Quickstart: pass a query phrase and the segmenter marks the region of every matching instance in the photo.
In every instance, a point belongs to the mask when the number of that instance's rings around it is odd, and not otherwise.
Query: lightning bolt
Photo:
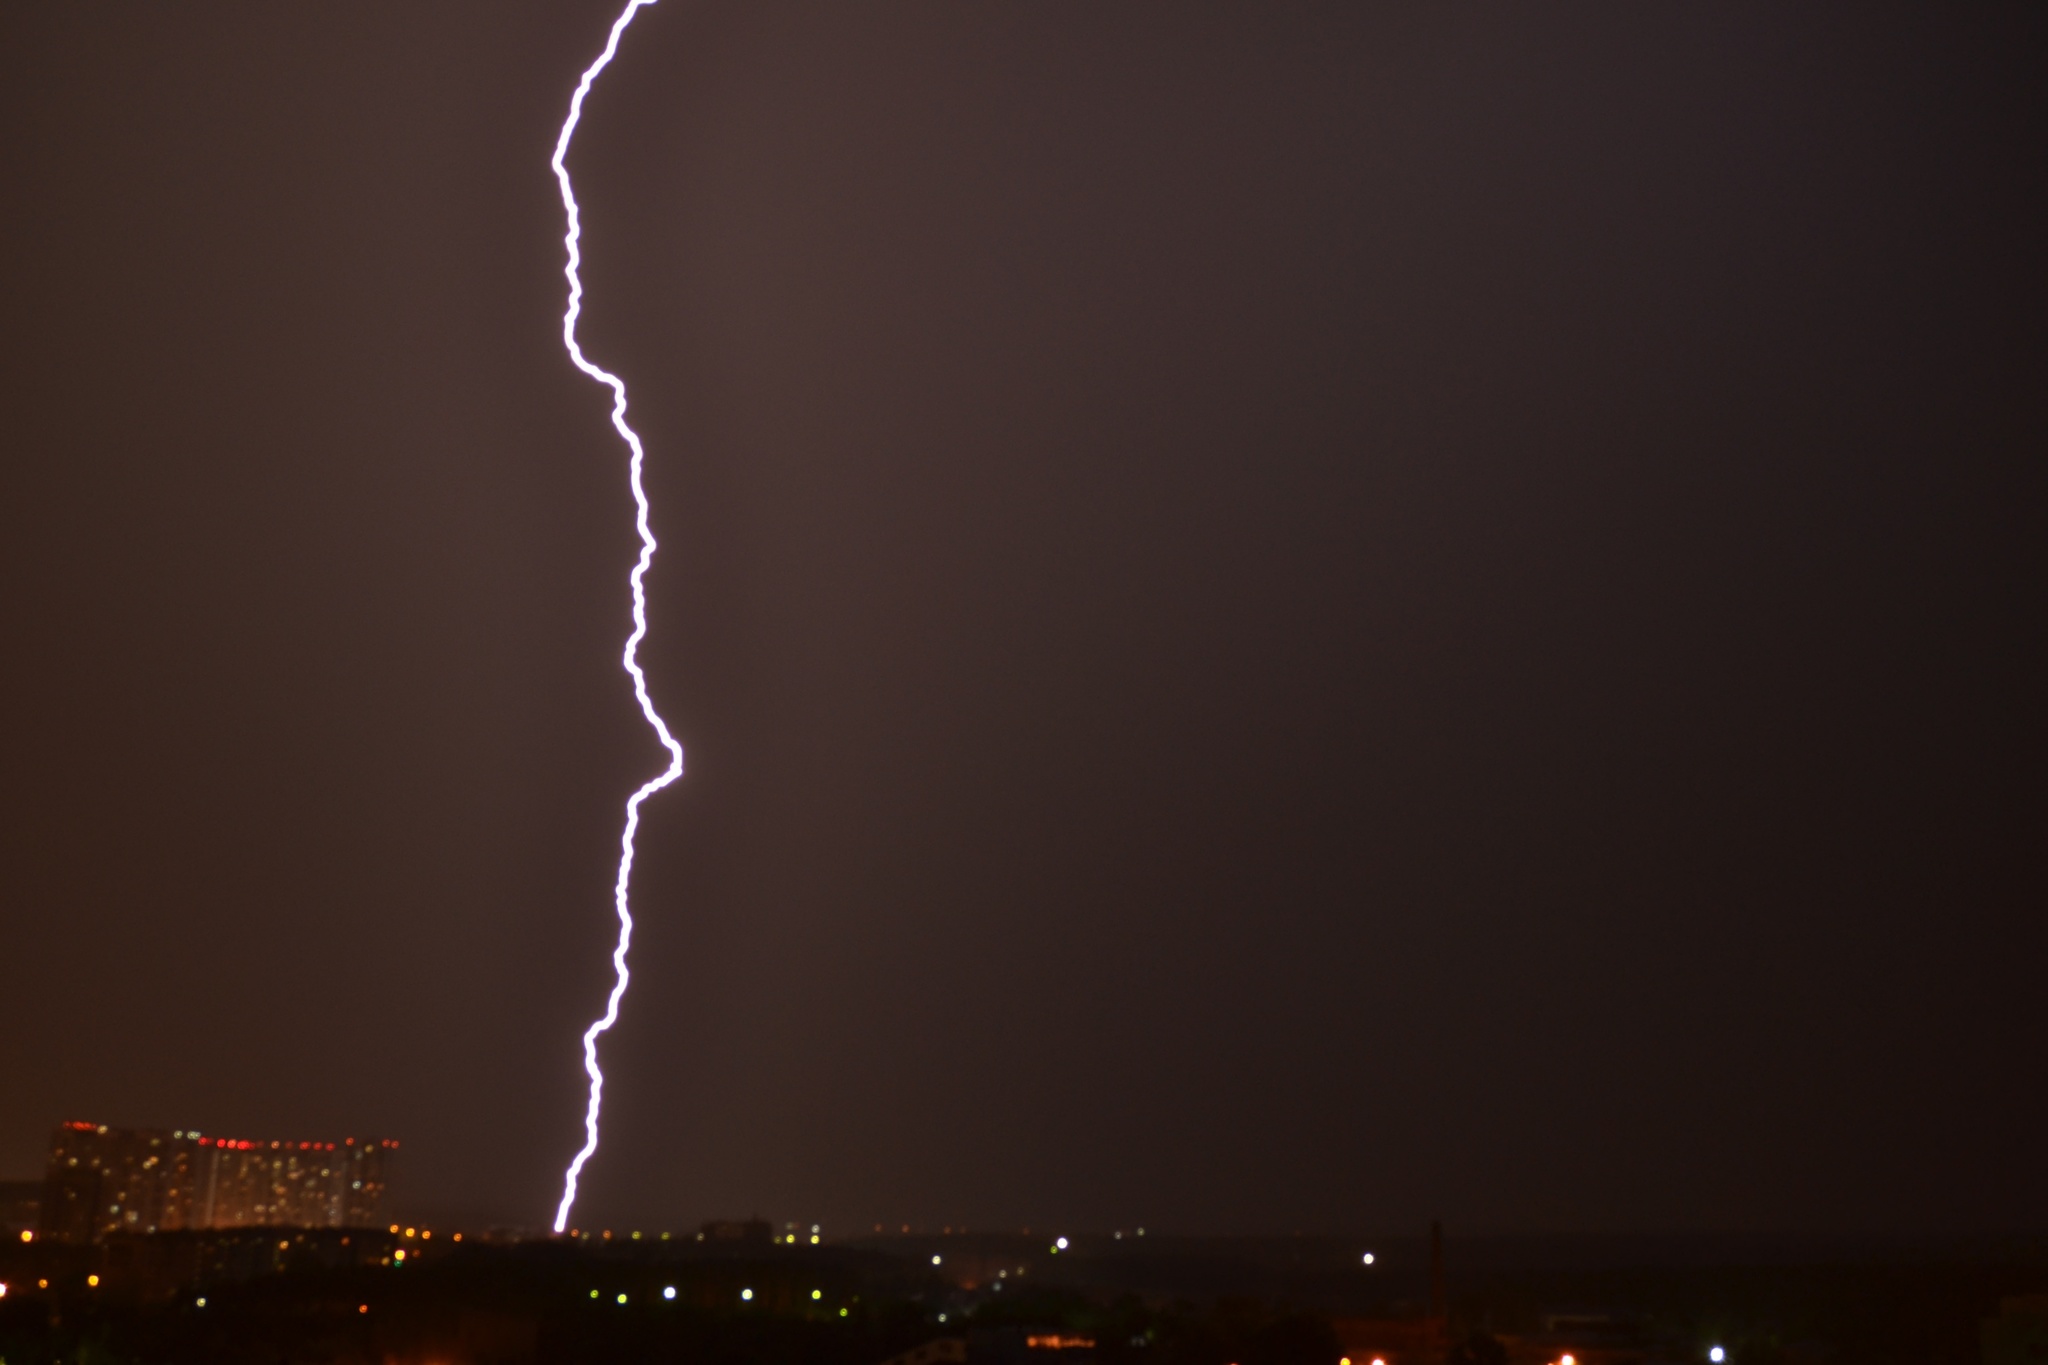
[[[610,388],[613,394],[612,423],[630,450],[629,477],[641,550],[629,577],[633,625],[621,657],[643,715],[670,757],[667,768],[635,790],[627,800],[614,898],[620,932],[612,958],[616,976],[603,1013],[583,1033],[584,1066],[589,1082],[584,1144],[566,1168],[562,1195],[553,1225],[555,1233],[563,1232],[577,1195],[579,1175],[599,1145],[599,1122],[604,1077],[598,1062],[597,1038],[615,1024],[630,980],[628,956],[634,924],[628,897],[641,807],[646,799],[678,779],[684,771],[684,752],[651,701],[636,651],[647,633],[645,576],[658,546],[649,526],[649,503],[643,484],[644,451],[640,438],[627,422],[627,393],[624,381],[588,360],[575,337],[582,301],[579,209],[564,160],[593,84],[615,55],[623,34],[640,9],[656,0],[630,0],[612,26],[604,50],[582,74],[558,137],[551,164],[560,188],[567,224],[565,239],[568,294],[563,321],[563,343],[574,365],[590,378]]]

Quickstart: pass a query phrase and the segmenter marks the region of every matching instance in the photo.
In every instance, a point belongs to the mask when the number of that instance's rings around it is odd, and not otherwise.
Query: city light
[[[203,1308],[207,1306],[207,1300],[204,1296],[200,1296],[195,1300],[196,1307]]]
[[[931,1264],[938,1267],[942,1262],[942,1256],[935,1254],[931,1258]]]
[[[628,1296],[624,1293],[619,1293],[616,1300],[619,1305],[625,1305],[628,1301]]]
[[[579,79],[550,164],[558,180],[567,221],[565,276],[569,285],[562,332],[563,344],[576,368],[613,391],[612,424],[629,449],[628,473],[641,549],[629,579],[633,624],[621,657],[642,713],[670,758],[666,767],[635,790],[627,800],[614,898],[619,930],[612,959],[616,977],[603,1013],[583,1034],[584,1065],[589,1082],[584,1144],[568,1165],[554,1227],[560,1233],[575,1202],[580,1171],[597,1149],[603,1080],[597,1054],[597,1038],[615,1025],[630,978],[627,962],[633,928],[629,892],[641,803],[683,775],[684,753],[651,701],[636,652],[647,631],[645,577],[658,546],[649,524],[650,509],[642,478],[644,453],[639,436],[626,422],[627,392],[622,380],[586,359],[575,337],[583,291],[580,275],[580,213],[564,161],[592,83],[615,56],[622,34],[640,9],[654,0],[629,0],[611,28],[605,48]]]
[[[20,1239],[24,1244],[33,1242],[35,1234],[29,1230],[23,1230],[20,1235]]]
[[[741,1292],[740,1296],[743,1301],[751,1301],[754,1296],[752,1288],[743,1288]]]
[[[665,1286],[662,1292],[664,1300],[675,1300],[677,1291],[674,1286]]]
[[[87,1278],[87,1283],[89,1287],[98,1287],[101,1278],[96,1274],[90,1274]]]
[[[818,1289],[814,1289],[811,1293],[811,1297],[814,1302],[822,1299],[822,1291]]]
[[[1713,1345],[1708,1352],[1708,1359],[1715,1365],[1722,1365],[1726,1358],[1726,1351],[1719,1345]]]
[[[1375,1265],[1376,1257],[1373,1252],[1368,1251],[1363,1254],[1361,1263],[1367,1266]]]

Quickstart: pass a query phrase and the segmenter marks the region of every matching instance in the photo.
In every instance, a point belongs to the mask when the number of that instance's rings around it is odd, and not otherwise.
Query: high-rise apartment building
[[[196,1132],[116,1128],[73,1121],[54,1130],[39,1216],[43,1233],[62,1240],[87,1241],[119,1231],[153,1232],[192,1228],[374,1226],[379,1220],[388,1162],[398,1143],[387,1139],[317,1142],[255,1141],[209,1137]]]

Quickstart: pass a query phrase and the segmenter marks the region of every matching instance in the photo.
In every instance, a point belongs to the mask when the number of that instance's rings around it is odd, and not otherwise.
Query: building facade
[[[38,1216],[42,1234],[64,1241],[92,1241],[116,1232],[151,1232],[198,1228],[375,1226],[379,1220],[389,1161],[398,1144],[390,1139],[345,1139],[339,1142],[261,1141],[209,1137],[195,1131],[130,1129],[72,1121],[54,1130]]]
[[[42,1197],[42,1182],[33,1180],[21,1181],[0,1181],[0,1234],[10,1243],[23,1232],[33,1233],[39,1225],[39,1213]]]

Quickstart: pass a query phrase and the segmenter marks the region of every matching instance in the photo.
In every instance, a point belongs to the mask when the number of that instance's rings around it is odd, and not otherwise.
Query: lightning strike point
[[[668,767],[634,791],[626,803],[615,895],[619,932],[612,960],[617,975],[603,1012],[583,1033],[584,1065],[589,1081],[584,1144],[565,1169],[563,1191],[552,1229],[563,1232],[577,1195],[579,1175],[598,1147],[603,1077],[597,1054],[597,1038],[615,1024],[629,983],[628,955],[634,924],[628,899],[641,803],[679,778],[684,770],[684,752],[651,701],[636,652],[647,632],[644,578],[658,546],[649,526],[649,503],[643,485],[644,452],[640,438],[627,422],[627,392],[623,380],[588,360],[575,337],[584,292],[580,274],[580,213],[564,160],[586,100],[596,80],[616,54],[622,35],[639,10],[656,0],[630,0],[612,26],[604,50],[582,74],[558,137],[551,164],[559,184],[567,223],[565,238],[568,296],[563,321],[563,344],[576,368],[613,391],[612,424],[629,449],[629,477],[641,550],[629,577],[633,624],[621,657],[643,715],[669,756]]]

